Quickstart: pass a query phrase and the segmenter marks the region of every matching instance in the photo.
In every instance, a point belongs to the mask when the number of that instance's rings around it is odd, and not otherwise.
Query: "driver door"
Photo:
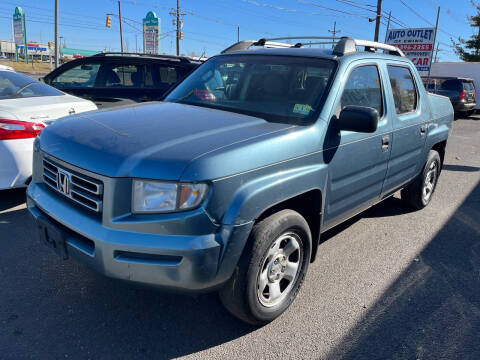
[[[356,62],[350,67],[344,87],[337,98],[336,111],[331,118],[324,145],[324,160],[328,167],[328,178],[324,214],[324,228],[330,228],[368,207],[379,199],[386,174],[390,153],[390,145],[392,125],[387,116],[382,68],[376,62]],[[354,105],[370,107],[377,109],[379,116],[378,129],[373,133],[361,133],[349,131],[338,131],[335,127],[335,122],[343,108],[348,105]]]

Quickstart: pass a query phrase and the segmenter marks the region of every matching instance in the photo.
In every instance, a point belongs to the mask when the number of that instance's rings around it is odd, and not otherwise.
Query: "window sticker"
[[[294,113],[297,113],[303,115],[308,115],[313,109],[310,105],[306,104],[295,104],[293,110]]]

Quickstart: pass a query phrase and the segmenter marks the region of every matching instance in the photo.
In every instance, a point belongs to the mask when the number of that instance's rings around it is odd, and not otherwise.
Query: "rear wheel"
[[[401,199],[416,209],[421,209],[427,206],[430,202],[436,187],[441,168],[441,160],[438,152],[434,150],[430,150],[427,160],[423,170],[411,184],[410,184],[401,191]]]
[[[308,225],[304,218],[294,210],[283,210],[266,218],[254,226],[246,248],[232,277],[220,292],[220,298],[224,306],[235,316],[248,323],[256,325],[263,325],[275,319],[287,309],[294,300],[302,284],[308,267],[311,250],[311,237]]]

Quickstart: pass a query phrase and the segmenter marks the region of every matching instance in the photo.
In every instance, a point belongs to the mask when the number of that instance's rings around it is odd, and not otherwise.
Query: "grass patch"
[[[14,67],[15,71],[39,74],[46,74],[50,72],[51,71],[49,63],[39,62],[35,62],[32,64],[30,58],[28,64],[25,64],[24,60],[19,59],[19,62],[6,61],[6,62],[2,61],[0,64],[9,66]],[[53,66],[52,64],[52,68],[53,70]]]

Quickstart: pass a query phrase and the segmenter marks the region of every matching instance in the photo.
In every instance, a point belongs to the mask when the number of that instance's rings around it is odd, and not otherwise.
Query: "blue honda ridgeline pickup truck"
[[[401,198],[417,210],[429,205],[440,174],[453,118],[453,110],[448,98],[427,93],[413,64],[396,47],[344,37],[331,50],[310,48],[264,40],[239,42],[205,62],[168,94],[164,101],[69,116],[46,128],[35,142],[33,179],[27,191],[28,208],[35,219],[42,240],[64,258],[74,257],[106,276],[182,292],[219,291],[222,302],[231,313],[246,322],[259,325],[272,321],[288,308],[298,293],[310,263],[314,260],[321,233],[401,190]]]

